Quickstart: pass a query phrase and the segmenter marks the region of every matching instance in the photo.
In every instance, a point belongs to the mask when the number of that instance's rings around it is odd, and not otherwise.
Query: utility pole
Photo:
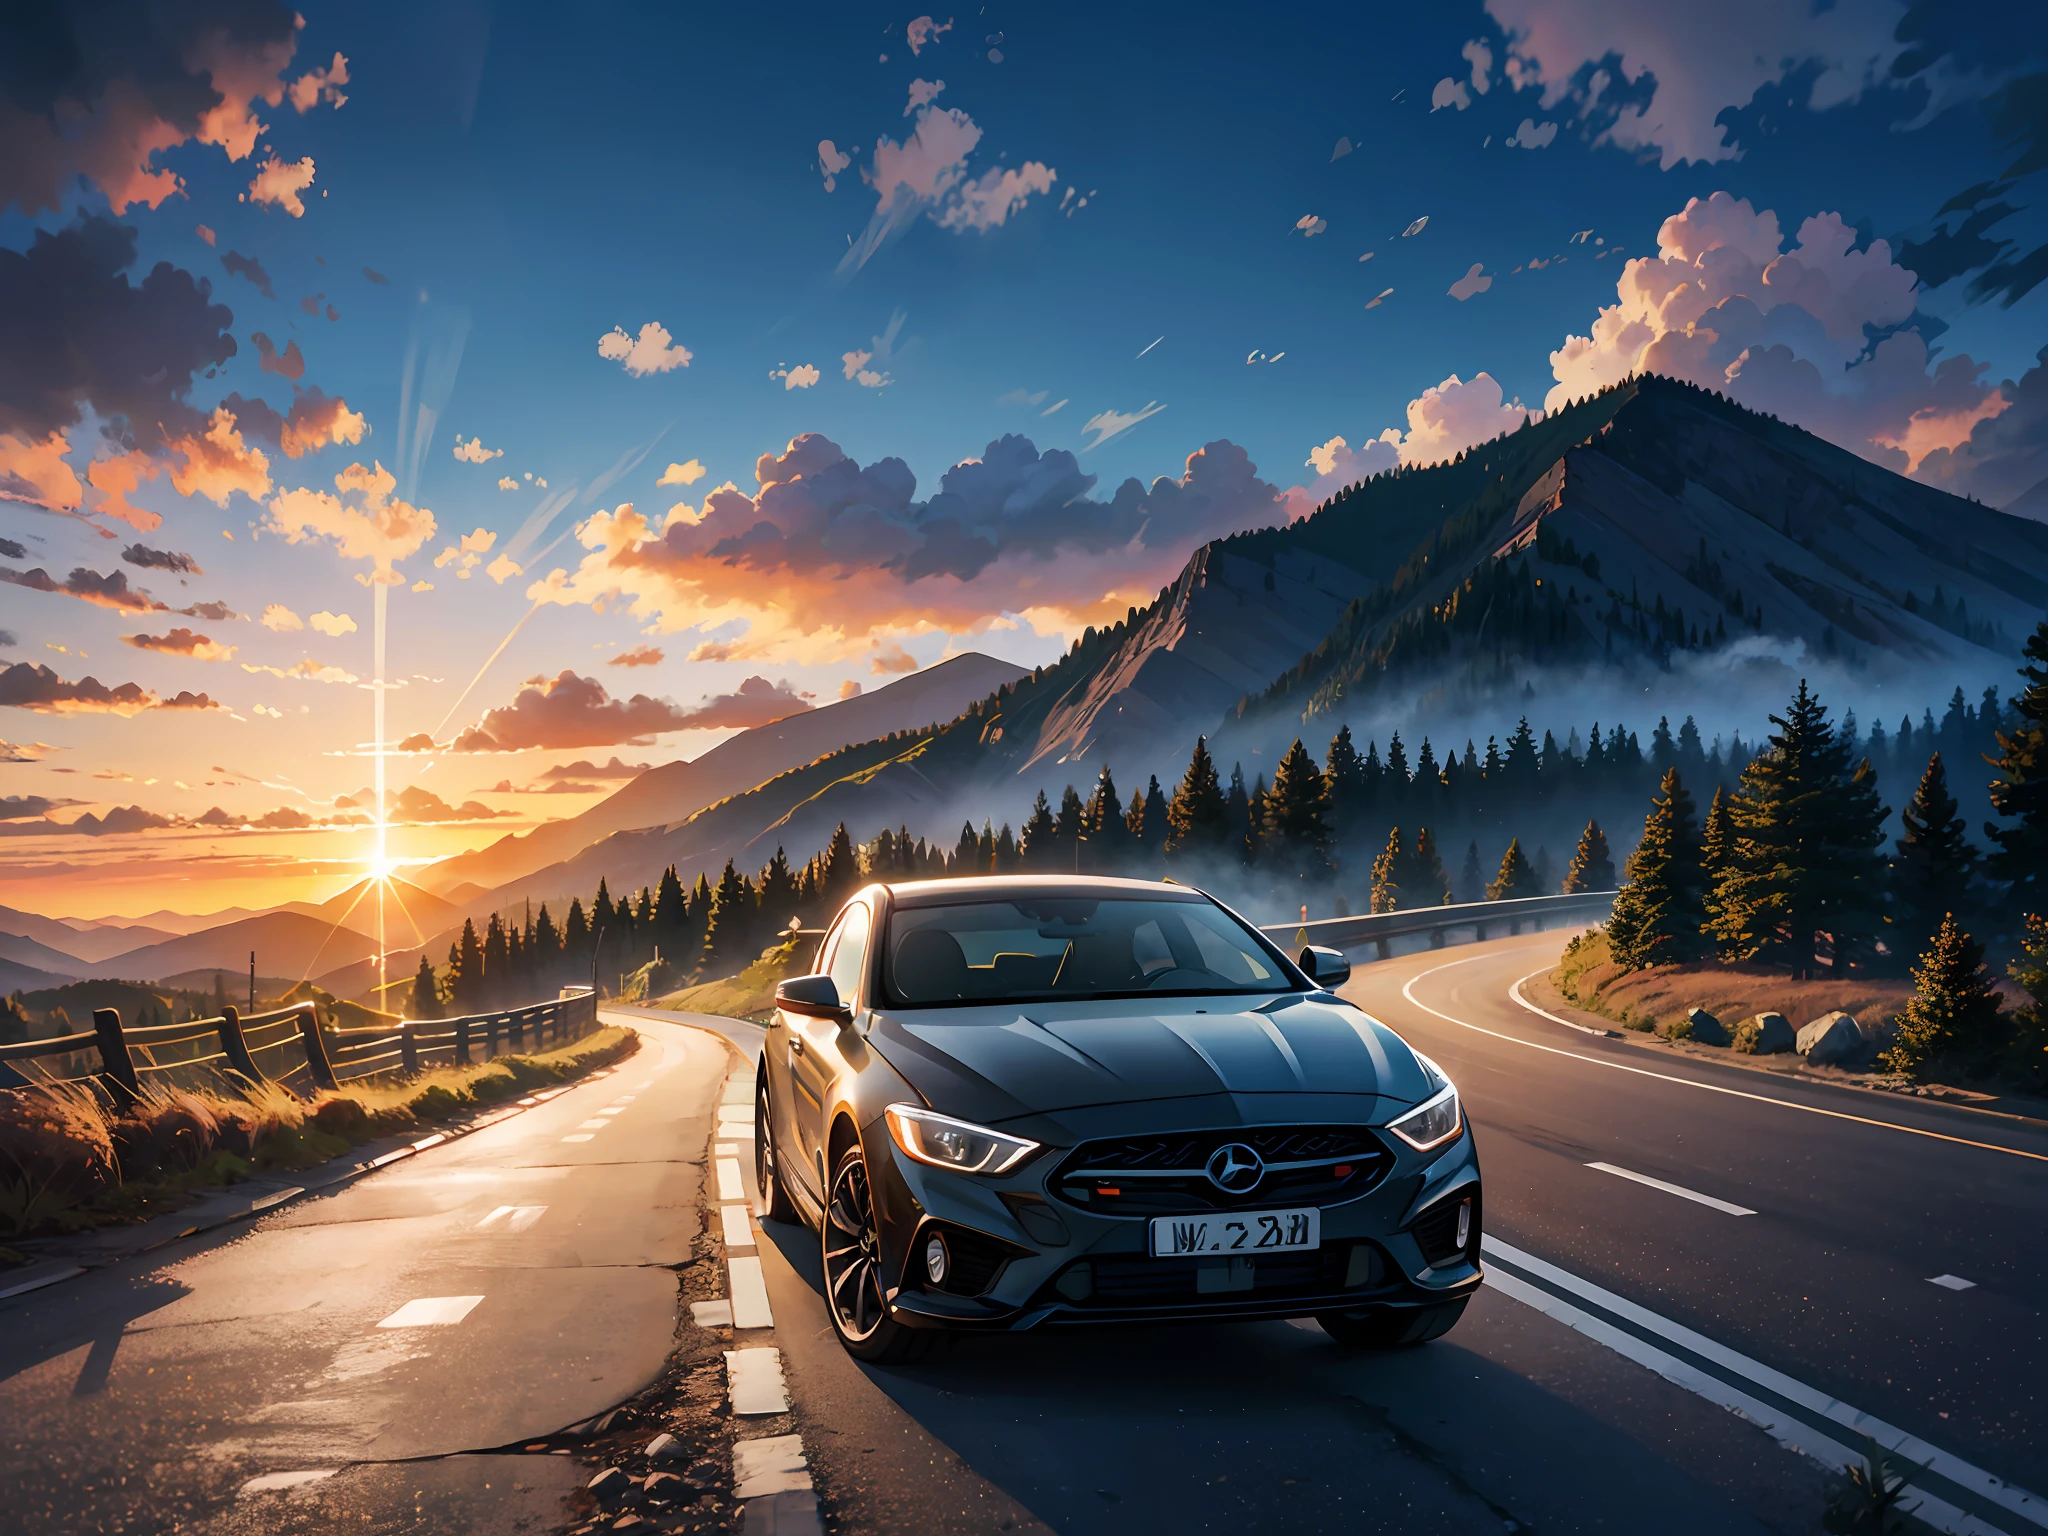
[[[252,949],[249,962],[249,1012],[253,1015],[256,1010],[256,952]]]

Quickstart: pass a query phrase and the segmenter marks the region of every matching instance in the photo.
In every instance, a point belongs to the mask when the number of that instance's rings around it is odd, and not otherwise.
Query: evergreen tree
[[[1462,903],[1472,903],[1484,899],[1486,881],[1476,839],[1468,841],[1468,847],[1454,893],[1457,900]]]
[[[601,876],[597,893],[589,914],[589,918],[594,944],[616,943],[617,935],[616,913],[608,892],[606,880]]]
[[[1046,795],[1042,789],[1037,793],[1032,809],[1021,830],[1020,855],[1023,869],[1036,873],[1059,870],[1055,821]]]
[[[980,841],[970,822],[964,820],[961,834],[954,851],[948,860],[948,874],[962,877],[988,873],[986,866],[979,863]]]
[[[573,981],[582,982],[590,973],[592,962],[592,931],[579,898],[573,896],[563,929],[562,964],[567,974]]]
[[[1143,832],[1144,850],[1147,860],[1156,861],[1163,854],[1172,829],[1168,801],[1155,775],[1149,777],[1144,806]]]
[[[1053,822],[1055,868],[1073,872],[1080,870],[1083,855],[1082,844],[1086,836],[1087,826],[1086,808],[1074,786],[1069,784],[1064,787],[1060,808]]]
[[[780,933],[797,915],[800,899],[796,880],[791,872],[784,849],[778,844],[775,854],[762,872],[759,884],[759,907],[763,928],[771,933]]]
[[[511,1001],[506,929],[499,914],[494,911],[489,916],[482,946],[482,962],[483,982],[480,991],[488,1006],[503,1006]]]
[[[1996,733],[1998,756],[1992,761],[1997,774],[1990,787],[1990,800],[1996,813],[2012,823],[2007,826],[1986,825],[1987,836],[1997,845],[1989,862],[1989,874],[2010,884],[2009,906],[2015,914],[2048,915],[2048,619],[2035,628],[2024,649],[2025,664],[2019,669],[2028,684],[2010,706],[2009,727]]]
[[[1519,837],[1512,837],[1495,878],[1486,888],[1486,900],[1493,901],[1517,899],[1544,894],[1537,886],[1535,874],[1520,846]]]
[[[1616,887],[1616,872],[1605,833],[1596,820],[1589,820],[1579,840],[1575,854],[1564,878],[1562,894],[1575,894],[1610,890]]]
[[[671,863],[665,869],[658,886],[652,921],[652,943],[672,965],[686,966],[689,952],[683,945],[687,922],[688,897],[681,883],[675,866]]]
[[[1524,715],[1510,737],[1502,763],[1504,784],[1509,797],[1508,804],[1518,812],[1525,811],[1533,802],[1539,790],[1540,770],[1538,749],[1528,720]]]
[[[677,954],[679,961],[685,970],[693,969],[700,957],[708,925],[712,896],[711,886],[705,874],[700,872],[691,889],[687,907],[686,925]]]
[[[472,920],[465,919],[461,934],[454,947],[450,984],[451,993],[460,1013],[467,1014],[481,1011],[489,1006],[483,951]]]
[[[1088,864],[1099,871],[1118,872],[1127,866],[1132,837],[1125,824],[1123,810],[1109,765],[1105,762],[1101,768],[1090,799],[1085,809],[1085,819],[1090,846]]]
[[[718,882],[712,890],[702,964],[715,976],[736,972],[755,957],[751,942],[753,894],[729,858]]]
[[[535,920],[529,962],[534,979],[543,988],[554,984],[560,971],[563,941],[544,901]]]
[[[1717,946],[1725,953],[1732,953],[1725,939],[1719,939],[1727,916],[1720,894],[1735,862],[1736,837],[1729,797],[1717,783],[1702,833],[1703,925],[1707,933],[1718,940]]]
[[[994,840],[992,863],[993,871],[1000,874],[1016,872],[1021,866],[1021,857],[1017,841],[1009,824],[1005,821]]]
[[[1938,1065],[1980,1070],[1987,1066],[2001,1043],[2000,999],[1984,962],[1984,949],[1948,915],[1944,917],[1931,945],[1914,968],[1915,994],[1898,1020],[1896,1038],[1883,1057],[1885,1067],[1917,1079]]]
[[[1263,854],[1278,879],[1299,883],[1318,883],[1333,873],[1328,783],[1298,737],[1279,762],[1272,786],[1263,803]]]
[[[862,885],[858,856],[844,823],[840,822],[836,827],[825,853],[822,869],[821,894],[829,915],[834,914]],[[715,889],[711,894],[711,910],[716,910],[717,897]]]
[[[1330,742],[1326,757],[1325,777],[1332,837],[1340,842],[1355,833],[1367,809],[1368,784],[1365,763],[1356,750],[1349,725],[1341,726]]]
[[[1397,826],[1390,829],[1387,843],[1376,859],[1373,867],[1369,906],[1372,913],[1383,913],[1398,910],[1402,904],[1401,879],[1407,870],[1408,859],[1403,846],[1401,829]]]
[[[1418,832],[1409,872],[1402,885],[1408,899],[1403,904],[1411,906],[1448,904],[1450,897],[1449,876],[1442,862],[1432,829],[1423,826]]]
[[[1702,937],[1704,878],[1693,802],[1676,769],[1666,771],[1636,850],[1632,854],[1606,930],[1615,962],[1628,971],[1656,965],[1689,963],[1702,957],[1705,947]]]
[[[1894,953],[1917,954],[1927,951],[1946,916],[1956,914],[1967,922],[1970,909],[1970,882],[1978,854],[1964,836],[1965,822],[1949,789],[1940,752],[1932,755],[1909,804],[1901,812],[1902,831],[1892,865]]]
[[[1243,867],[1248,870],[1260,861],[1267,801],[1270,793],[1263,773],[1258,776],[1246,799],[1245,823],[1240,848],[1240,860]],[[1234,776],[1236,782],[1241,784],[1241,777]]]
[[[992,874],[996,872],[997,841],[991,820],[985,817],[979,841],[978,865],[977,874]]]
[[[2031,999],[2016,1012],[2006,1052],[2006,1066],[2025,1087],[2037,1090],[2048,1085],[2048,919],[2036,914],[2025,915],[2021,953],[2010,962],[2008,972]]]
[[[441,999],[434,968],[429,958],[423,952],[415,976],[406,1016],[418,1020],[432,1020],[442,1017]]]
[[[1228,837],[1228,821],[1219,779],[1204,738],[1198,737],[1187,770],[1166,811],[1169,829],[1164,848],[1169,860],[1219,854]]]

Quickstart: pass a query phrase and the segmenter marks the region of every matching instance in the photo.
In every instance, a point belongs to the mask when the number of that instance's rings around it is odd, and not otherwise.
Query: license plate
[[[1154,1218],[1150,1223],[1151,1256],[1172,1257],[1220,1255],[1247,1256],[1263,1252],[1315,1250],[1320,1244],[1320,1209],[1312,1208],[1227,1212]]]

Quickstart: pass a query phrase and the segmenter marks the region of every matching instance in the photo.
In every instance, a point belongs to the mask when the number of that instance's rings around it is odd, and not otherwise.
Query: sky
[[[0,774],[0,904],[80,918],[324,898],[374,859],[375,742],[389,744],[387,862],[401,870],[593,803],[631,771],[975,648],[1031,666],[1156,593],[1207,538],[1302,516],[1337,487],[1397,463],[1431,463],[1640,369],[1678,374],[1800,423],[1878,462],[2003,507],[2048,479],[2040,202],[2042,23],[1882,0],[1677,7],[1560,0],[1272,11],[1013,5],[925,12],[592,5],[291,6],[251,0],[97,6],[65,0],[0,19]]]

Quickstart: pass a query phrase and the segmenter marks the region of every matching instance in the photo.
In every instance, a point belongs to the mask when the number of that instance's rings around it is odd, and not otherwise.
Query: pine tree
[[[1333,839],[1341,842],[1356,831],[1366,809],[1368,785],[1365,763],[1356,750],[1349,726],[1344,724],[1333,737],[1326,756],[1325,779],[1329,805],[1329,818]]]
[[[948,874],[962,877],[987,873],[986,867],[978,864],[980,841],[972,826],[970,821],[964,821],[962,831],[953,853],[948,859],[947,870]]]
[[[1897,839],[1897,854],[1892,863],[1892,886],[1894,898],[1892,951],[1901,954],[1921,954],[1929,948],[1945,917],[1953,913],[1968,922],[1971,878],[1978,854],[1963,835],[1966,824],[1947,785],[1942,755],[1933,753],[1910,802],[1901,812],[1902,835]]]
[[[1005,822],[996,836],[993,847],[992,868],[998,874],[1014,873],[1021,867],[1021,856],[1017,841],[1009,824]]]
[[[472,920],[465,919],[461,935],[454,948],[450,986],[452,996],[460,1012],[466,1014],[480,1011],[489,1006],[487,994],[483,952]]]
[[[573,980],[581,981],[589,974],[592,962],[592,932],[579,897],[573,897],[563,928],[562,961],[564,969]]]
[[[482,947],[483,984],[481,991],[489,1006],[499,1006],[510,1002],[508,954],[505,925],[495,910],[489,916]]]
[[[1155,862],[1163,853],[1172,829],[1168,802],[1156,776],[1149,777],[1144,806],[1143,837],[1145,856]]]
[[[1060,808],[1054,820],[1053,848],[1056,868],[1074,872],[1081,868],[1082,844],[1086,836],[1086,808],[1074,786],[1069,784],[1064,787]]]
[[[1702,833],[1703,925],[1709,936],[1719,938],[1727,915],[1720,896],[1724,883],[1734,866],[1736,838],[1729,797],[1717,783]],[[1727,953],[1725,939],[1716,944]]]
[[[708,924],[712,897],[711,887],[705,874],[700,871],[691,889],[687,907],[686,924],[677,953],[679,961],[685,969],[693,969],[698,962]]]
[[[778,844],[775,854],[762,872],[759,884],[759,909],[763,927],[769,932],[780,933],[796,917],[800,900],[796,879],[791,872],[784,849]]]
[[[1408,861],[1403,845],[1401,829],[1397,826],[1390,830],[1387,843],[1376,859],[1373,867],[1370,897],[1370,912],[1383,913],[1398,910],[1402,903],[1400,882],[1407,869]]]
[[[1198,737],[1186,772],[1169,805],[1167,815],[1169,830],[1164,849],[1170,860],[1220,854],[1228,835],[1228,824],[1219,779],[1204,738]]]
[[[860,888],[862,882],[858,856],[844,823],[839,822],[826,849],[822,871],[821,895],[826,906],[833,915]],[[716,910],[717,896],[715,890],[711,894],[711,910]]]
[[[726,863],[719,882],[712,891],[702,964],[715,976],[735,972],[752,959],[751,936],[753,912],[752,893],[730,859]]]
[[[1929,948],[1914,968],[1915,994],[1898,1020],[1897,1037],[1882,1058],[1887,1069],[1918,1079],[1938,1065],[1980,1070],[1987,1066],[2001,1043],[2000,999],[1984,962],[1984,947],[1969,936],[1950,915],[1945,915]]]
[[[1486,888],[1486,899],[1490,901],[1511,900],[1543,894],[1537,886],[1535,875],[1516,838],[1512,837],[1495,878]]]
[[[1431,906],[1448,904],[1450,896],[1450,883],[1431,828],[1423,826],[1418,832],[1409,871],[1403,885],[1407,906]]]
[[[601,876],[597,893],[589,914],[589,920],[595,945],[616,944],[616,914],[608,892],[606,880]]]
[[[429,958],[423,952],[414,980],[406,1017],[418,1020],[439,1019],[442,1015],[441,998],[434,968]]]
[[[559,974],[563,944],[561,936],[544,901],[535,920],[529,956],[529,963],[534,979],[543,988],[554,984]]]
[[[2025,915],[2020,954],[2009,963],[2008,973],[2029,996],[2030,1001],[2015,1012],[2004,1065],[2023,1086],[2037,1090],[2048,1085],[2048,919],[2036,914]]]
[[[686,964],[688,953],[682,943],[686,929],[688,899],[674,864],[665,868],[658,886],[652,921],[652,942],[671,964]]]
[[[1640,842],[1628,861],[1625,878],[1606,929],[1615,963],[1629,970],[1695,961],[1704,954],[1702,893],[1704,883],[1693,801],[1675,768],[1665,772]]]
[[[1458,902],[1471,903],[1484,899],[1486,881],[1476,839],[1468,841],[1468,847],[1454,893]]]
[[[1263,852],[1278,878],[1299,883],[1323,882],[1332,872],[1329,785],[1298,737],[1281,759],[1263,806]]]
[[[1040,873],[1059,869],[1055,821],[1046,795],[1042,789],[1037,793],[1031,812],[1022,826],[1020,855],[1023,868],[1031,872]]]
[[[1125,868],[1133,839],[1125,824],[1123,810],[1109,765],[1105,762],[1101,768],[1090,799],[1085,808],[1085,819],[1090,847],[1087,863],[1098,871],[1117,872]]]
[[[1995,734],[1999,751],[1989,795],[1995,812],[2012,823],[2004,827],[1986,824],[1986,835],[1997,845],[1989,862],[1989,874],[2010,884],[2009,906],[2014,913],[2048,916],[2048,620],[2043,620],[2029,639],[2023,652],[2027,662],[2020,670],[2028,685],[2011,704],[2010,727]]]
[[[1562,894],[1577,894],[1610,890],[1616,887],[1616,872],[1605,833],[1596,820],[1589,820],[1579,840],[1575,854],[1562,883]]]

